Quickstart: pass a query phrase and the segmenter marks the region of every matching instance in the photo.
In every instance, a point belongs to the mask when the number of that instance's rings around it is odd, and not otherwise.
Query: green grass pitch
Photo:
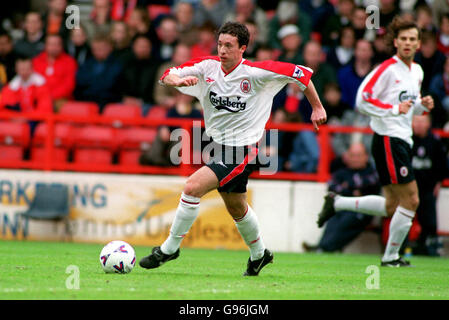
[[[245,251],[182,249],[179,258],[153,270],[144,270],[137,265],[130,274],[105,274],[102,270],[99,261],[99,253],[104,245],[94,244],[19,241],[0,241],[0,296],[2,300],[19,299],[116,299],[185,300],[298,300],[335,299],[339,300],[392,299],[449,299],[449,258],[412,257],[413,268],[377,268],[381,257],[377,255],[334,254],[300,254],[275,252],[274,263],[267,266],[258,277],[242,277],[249,254]],[[137,261],[149,252],[150,248],[136,246]],[[72,281],[76,268],[79,272],[79,289],[71,289]]]

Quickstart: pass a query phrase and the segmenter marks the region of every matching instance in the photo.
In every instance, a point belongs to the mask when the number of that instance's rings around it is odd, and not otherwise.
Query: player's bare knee
[[[416,211],[419,205],[419,199],[418,195],[412,195],[414,196],[410,197],[409,202],[410,210],[417,212]]]
[[[386,205],[386,212],[388,217],[392,217],[397,207],[397,204],[393,204],[391,205]]]
[[[196,182],[196,181],[189,179],[188,179],[184,187],[183,192],[186,195],[194,197],[201,198],[203,195],[201,189],[201,184]]]
[[[246,211],[246,207],[241,204],[237,203],[232,203],[234,204],[227,204],[226,206],[228,211],[233,218],[236,219],[243,217]]]

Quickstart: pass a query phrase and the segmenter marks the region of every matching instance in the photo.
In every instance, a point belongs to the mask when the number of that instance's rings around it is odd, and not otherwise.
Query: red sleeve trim
[[[374,74],[373,76],[368,82],[363,89],[362,94],[363,99],[368,102],[380,108],[385,109],[390,109],[394,106],[390,104],[386,104],[377,99],[372,98],[373,90],[374,85],[375,85],[379,78],[385,71],[388,67],[396,63],[397,62],[394,58],[390,58],[382,63]]]
[[[290,63],[268,60],[264,61],[253,62],[246,60],[242,63],[244,64],[253,67],[262,69],[283,75],[288,76],[297,80],[307,87],[311,78],[313,71],[310,69],[303,66]]]
[[[219,57],[217,56],[204,56],[202,57],[194,58],[179,66],[176,68],[181,68],[190,67],[196,64],[206,60],[211,60],[220,61]],[[167,68],[160,79],[161,82],[169,73],[171,68]]]

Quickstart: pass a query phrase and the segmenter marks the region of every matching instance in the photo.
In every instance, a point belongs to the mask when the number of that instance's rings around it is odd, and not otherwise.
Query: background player
[[[396,17],[389,26],[389,34],[392,44],[396,50],[396,54],[376,68],[365,78],[358,90],[356,106],[361,113],[370,116],[370,125],[374,132],[372,147],[372,153],[382,186],[382,190],[385,197],[373,195],[361,197],[344,197],[329,193],[325,198],[325,202],[318,218],[318,224],[320,228],[336,211],[346,210],[381,216],[392,216],[389,232],[389,237],[381,265],[396,267],[411,265],[399,256],[399,251],[403,242],[409,231],[419,203],[418,190],[411,162],[413,141],[412,136],[412,123],[413,115],[429,112],[434,106],[433,99],[429,96],[421,98],[420,94],[423,72],[422,67],[413,62],[414,56],[420,45],[420,31],[415,23]]]
[[[162,84],[176,87],[183,92],[197,97],[203,107],[206,132],[220,148],[221,152],[214,153],[214,160],[198,170],[187,179],[168,238],[160,247],[155,247],[150,255],[141,259],[140,265],[145,268],[155,268],[170,260],[176,259],[179,255],[179,249],[181,242],[191,227],[199,212],[200,199],[211,190],[218,189],[227,209],[235,221],[236,227],[251,251],[245,275],[253,276],[258,274],[265,265],[273,260],[273,255],[265,246],[259,230],[258,220],[254,212],[247,202],[246,188],[249,174],[258,167],[257,160],[258,148],[257,143],[261,138],[270,115],[273,97],[288,83],[294,82],[303,90],[313,109],[311,119],[316,131],[318,126],[326,121],[326,114],[310,78],[313,71],[305,67],[287,63],[273,61],[251,62],[242,58],[249,40],[249,33],[244,24],[229,22],[222,26],[218,32],[218,57],[204,57],[192,60],[180,66],[167,70],[161,79]],[[227,154],[232,154],[232,161],[228,161]]]

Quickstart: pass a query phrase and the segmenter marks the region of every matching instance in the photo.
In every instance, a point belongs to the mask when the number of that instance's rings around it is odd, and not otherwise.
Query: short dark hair
[[[243,24],[236,22],[226,22],[225,24],[221,26],[217,33],[218,37],[221,34],[228,34],[236,37],[238,41],[240,47],[244,45],[247,46],[249,42],[249,36],[250,38],[249,32],[246,26]]]

